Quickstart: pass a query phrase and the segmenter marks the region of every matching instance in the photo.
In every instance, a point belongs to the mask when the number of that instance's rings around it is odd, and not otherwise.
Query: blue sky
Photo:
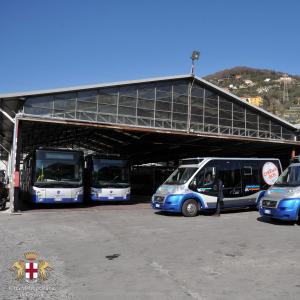
[[[299,21],[300,1],[294,0],[279,1],[259,0],[244,1],[230,0],[184,0],[180,1],[172,0],[149,1],[137,0],[111,0],[107,1],[95,0],[0,0],[0,93],[60,87],[182,74],[189,73],[191,64],[190,55],[193,49],[200,50],[201,56],[196,68],[196,75],[203,76],[234,66],[245,66],[270,69],[286,72],[290,74],[300,74],[300,25]]]

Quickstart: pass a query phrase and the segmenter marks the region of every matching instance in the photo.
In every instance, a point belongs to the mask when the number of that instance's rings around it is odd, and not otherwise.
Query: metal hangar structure
[[[142,80],[90,85],[67,88],[0,95],[0,159],[8,161],[11,186],[12,211],[19,209],[20,167],[26,154],[38,147],[61,147],[90,150],[103,155],[115,154],[128,159],[135,164],[163,161],[177,160],[184,157],[201,156],[262,157],[279,157],[285,165],[292,154],[300,149],[299,133],[297,127],[260,108],[254,106],[234,95],[200,78],[190,75],[183,75]]]

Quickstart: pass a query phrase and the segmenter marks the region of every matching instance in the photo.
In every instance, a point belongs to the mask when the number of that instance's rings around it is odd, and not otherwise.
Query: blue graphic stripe
[[[124,197],[117,196],[111,197],[105,196],[97,197],[96,195],[92,195],[91,198],[92,201],[126,201],[130,200],[130,195],[128,195]]]
[[[36,203],[79,203],[83,202],[83,196],[78,196],[78,198],[63,198],[60,200],[58,201],[54,199],[56,198],[39,198],[35,196],[33,196],[32,199],[33,202]]]

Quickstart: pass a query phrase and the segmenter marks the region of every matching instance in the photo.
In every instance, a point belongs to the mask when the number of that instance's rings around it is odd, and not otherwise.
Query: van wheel
[[[182,214],[186,217],[195,217],[198,213],[198,204],[196,200],[192,199],[188,199],[183,203],[182,210]]]

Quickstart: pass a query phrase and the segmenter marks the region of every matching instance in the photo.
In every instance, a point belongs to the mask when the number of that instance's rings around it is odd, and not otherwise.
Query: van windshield
[[[295,165],[293,166],[289,166],[280,176],[275,183],[274,186],[300,186],[300,165]]]
[[[189,167],[180,167],[174,171],[165,182],[165,184],[174,185],[180,185],[186,183],[193,175],[198,169],[199,168]]]

